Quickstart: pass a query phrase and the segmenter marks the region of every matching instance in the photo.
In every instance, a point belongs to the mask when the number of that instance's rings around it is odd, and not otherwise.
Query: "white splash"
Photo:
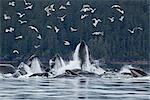
[[[42,73],[42,71],[38,58],[34,58],[31,63],[31,67],[32,73]]]

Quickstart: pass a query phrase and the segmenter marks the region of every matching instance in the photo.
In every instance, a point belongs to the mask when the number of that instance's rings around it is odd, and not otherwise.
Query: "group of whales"
[[[0,64],[0,73],[3,75],[8,74],[10,73],[14,78],[25,77],[37,77],[35,76],[48,77],[58,78],[65,77],[78,77],[82,76],[89,77],[93,76],[96,77],[101,77],[106,74],[107,74],[107,71],[106,71],[95,64],[89,59],[89,53],[88,48],[85,42],[83,41],[81,41],[77,46],[75,52],[73,56],[73,60],[69,61],[69,63],[65,63],[61,57],[57,53],[54,58],[50,59],[49,63],[49,67],[44,66],[35,55],[31,56],[26,63],[22,62],[20,64],[17,69],[10,64]],[[120,74],[125,75],[129,75],[132,77],[138,77],[147,76],[148,74],[142,70],[131,66],[126,66],[128,67],[123,67],[120,72]]]

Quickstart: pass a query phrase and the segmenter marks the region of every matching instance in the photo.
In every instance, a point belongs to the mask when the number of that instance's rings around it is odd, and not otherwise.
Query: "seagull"
[[[25,17],[25,13],[22,13],[18,12],[17,14],[21,19],[24,15]]]
[[[59,10],[66,10],[66,7],[62,5],[59,7]]]
[[[25,5],[31,5],[31,3],[26,1],[27,0],[24,0]]]
[[[102,35],[103,37],[104,33],[103,31],[101,32],[97,31],[99,32],[93,32],[92,35],[99,36],[97,35]]]
[[[82,10],[81,8],[80,12],[86,12],[91,11],[92,7],[91,9],[90,5],[83,5]]]
[[[41,40],[42,38],[43,37],[39,34],[37,37],[37,39]]]
[[[65,15],[61,17],[58,17],[57,16],[58,20],[59,18],[62,23],[65,19],[66,15]]]
[[[47,16],[50,16],[51,15],[51,11],[55,12],[53,11],[55,11],[54,6],[54,4],[51,4],[51,5],[44,8],[45,12],[46,10]]]
[[[114,5],[112,5],[111,8],[121,8],[121,6],[116,4]]]
[[[67,46],[71,45],[70,44],[70,42],[68,41],[64,41],[64,45]]]
[[[15,49],[13,51],[14,54],[19,54],[19,51]]]
[[[137,27],[133,28],[132,30],[130,29],[128,29],[129,32],[133,34],[135,31],[135,30],[139,30],[143,31],[143,28],[139,27]]]
[[[91,13],[94,13],[96,10],[96,8],[94,9],[91,8]]]
[[[93,22],[93,26],[96,27],[99,22],[103,22],[98,18],[97,20],[97,18],[93,18],[92,20]]]
[[[24,20],[25,21],[21,20],[19,20],[17,21],[21,23],[19,24],[24,24],[28,22]]]
[[[39,33],[38,29],[34,26],[30,26],[32,25],[28,26],[31,30],[35,30],[34,31]]]
[[[107,18],[111,21],[109,22],[114,22],[115,21],[114,17],[109,17]]]
[[[87,17],[89,15],[85,14],[83,16],[82,14],[80,18],[81,20]]]
[[[31,10],[33,7],[33,5],[30,5],[25,8],[23,9],[27,10]]]
[[[69,0],[66,4],[68,6],[70,6],[71,5]]]
[[[40,47],[40,45],[34,45],[34,49],[35,47],[36,49]]]
[[[17,39],[15,40],[21,39],[24,37],[21,35],[14,38]]]
[[[124,11],[118,8],[115,9],[122,14],[124,14]]]
[[[52,29],[52,26],[49,25],[45,26],[49,29]]]
[[[125,16],[122,16],[118,19],[121,21],[123,21],[124,17]]]
[[[56,25],[54,28],[54,29],[57,34],[60,30]]]
[[[71,32],[76,32],[78,30],[76,28],[70,27]]]
[[[6,14],[4,14],[4,20],[10,20],[12,18]]]
[[[9,27],[9,29],[5,29],[6,34],[7,33],[11,33],[15,31],[16,30],[12,27]]]
[[[15,6],[15,2],[13,1],[11,1],[7,4],[10,6],[14,7]]]

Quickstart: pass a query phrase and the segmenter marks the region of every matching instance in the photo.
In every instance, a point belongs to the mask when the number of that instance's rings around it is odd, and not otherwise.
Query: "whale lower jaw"
[[[87,77],[101,77],[101,75],[100,75],[86,71],[82,71],[81,69],[75,69],[71,70],[66,70],[65,73],[64,73],[60,75],[55,76],[55,78],[60,78],[65,77],[63,78],[72,77],[84,77],[82,76]]]

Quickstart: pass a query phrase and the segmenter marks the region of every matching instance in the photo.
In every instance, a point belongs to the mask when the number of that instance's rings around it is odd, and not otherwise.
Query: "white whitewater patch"
[[[133,67],[132,65],[124,65],[121,69],[119,73],[121,74],[126,73],[131,73],[130,68],[134,68]]]
[[[64,62],[62,58],[61,57],[61,61],[57,61],[56,59],[56,63],[58,63],[55,67],[57,68],[54,68],[55,72],[55,74],[56,76],[61,74],[65,73],[66,70],[81,69],[81,62],[79,56],[79,52],[81,43],[80,42],[77,46],[73,55],[73,60],[71,60],[67,63],[65,63],[60,67],[59,63],[61,62],[62,63]],[[89,46],[85,45],[85,49],[86,51],[85,58],[86,56],[84,64],[82,66],[83,69],[81,70],[91,72],[99,75],[104,74],[105,70],[99,67],[96,67],[96,64],[91,64],[89,54],[88,47]]]
[[[31,67],[32,73],[42,73],[42,68],[41,70],[40,64],[38,58],[34,58],[31,63]]]

